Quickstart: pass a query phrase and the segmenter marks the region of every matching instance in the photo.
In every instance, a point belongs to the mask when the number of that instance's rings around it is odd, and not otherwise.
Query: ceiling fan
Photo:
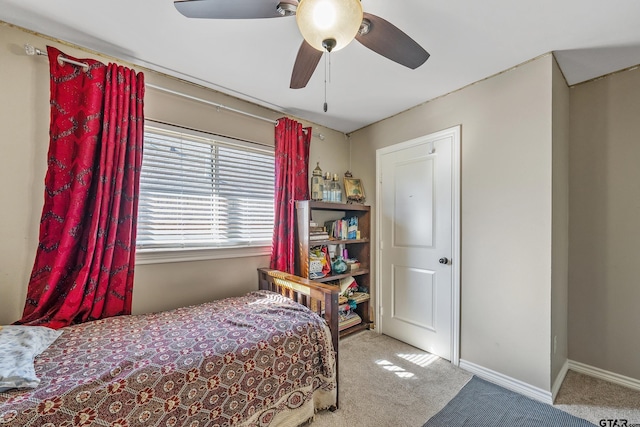
[[[359,0],[174,0],[175,6],[180,13],[190,18],[227,19],[254,19],[296,16],[298,27],[304,38],[298,52],[291,76],[290,88],[295,89],[304,88],[312,76],[323,53],[339,50],[351,42],[354,38],[371,50],[395,62],[412,69],[419,67],[430,57],[429,53],[410,37],[391,23],[377,16],[363,11]]]

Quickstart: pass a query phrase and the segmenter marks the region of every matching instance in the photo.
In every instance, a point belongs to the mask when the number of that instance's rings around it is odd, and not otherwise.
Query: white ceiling
[[[388,20],[422,45],[432,56],[417,70],[410,70],[374,53],[355,41],[331,56],[331,80],[327,88],[328,112],[324,114],[324,68],[322,60],[306,88],[295,90],[289,89],[291,70],[302,39],[293,17],[258,20],[205,20],[184,18],[174,7],[172,0],[0,0],[0,20],[172,75],[344,132],[350,132],[554,50],[569,85],[640,64],[640,1],[636,0],[448,0],[362,0],[364,10]]]

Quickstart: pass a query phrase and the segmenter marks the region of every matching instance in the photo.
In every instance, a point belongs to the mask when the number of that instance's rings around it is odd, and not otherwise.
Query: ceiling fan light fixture
[[[342,49],[354,39],[360,28],[363,18],[363,12],[360,0],[300,0],[296,13],[296,19],[299,30],[306,41],[314,48],[321,51],[325,50],[326,41],[332,39],[336,41],[332,51],[336,51]]]

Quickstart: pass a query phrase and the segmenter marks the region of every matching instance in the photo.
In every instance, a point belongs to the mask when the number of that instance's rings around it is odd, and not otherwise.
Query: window
[[[255,144],[173,127],[155,127],[146,126],[140,186],[137,241],[137,250],[144,256],[144,252],[190,251],[194,250],[270,246],[273,232],[274,180],[274,149]],[[216,258],[216,255],[202,258]]]

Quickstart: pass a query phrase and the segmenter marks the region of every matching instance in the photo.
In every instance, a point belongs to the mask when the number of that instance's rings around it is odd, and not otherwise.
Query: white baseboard
[[[568,364],[568,368],[573,371],[597,378],[616,384],[632,389],[640,391],[640,380],[618,374],[598,368],[578,362],[569,359]]]
[[[551,393],[551,397],[553,402],[555,402],[556,397],[569,369],[569,361],[566,359],[561,369],[552,386]]]
[[[486,380],[508,389],[526,396],[548,404],[553,404],[568,371],[570,370],[619,385],[635,390],[640,391],[640,380],[615,373],[571,360],[567,360],[553,383],[551,393],[521,381],[465,360],[460,359],[459,367]]]
[[[459,367],[476,375],[481,378],[513,391],[544,403],[551,404],[553,403],[552,393],[500,373],[481,366],[461,359]]]

